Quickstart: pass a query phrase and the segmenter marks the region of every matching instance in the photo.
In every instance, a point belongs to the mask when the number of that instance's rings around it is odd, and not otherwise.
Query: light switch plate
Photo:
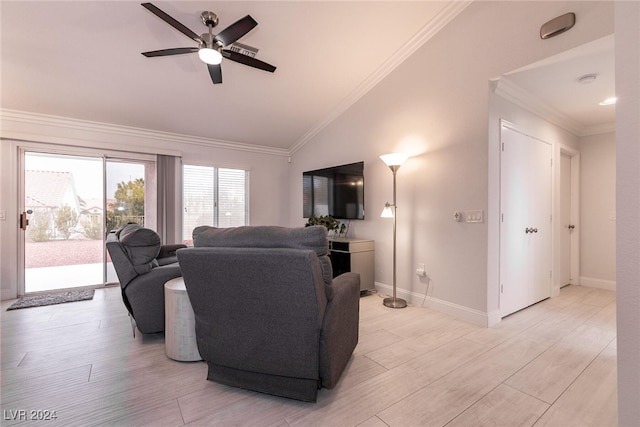
[[[465,214],[466,222],[469,223],[481,223],[484,221],[483,214],[483,210],[467,210]]]
[[[6,219],[6,210],[0,210],[0,221],[5,221]]]

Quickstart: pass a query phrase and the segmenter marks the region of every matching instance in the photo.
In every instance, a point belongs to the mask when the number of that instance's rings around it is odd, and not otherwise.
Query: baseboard
[[[491,314],[453,303],[421,294],[400,289],[396,289],[396,296],[405,300],[410,304],[416,306],[420,306],[438,311],[479,326],[487,327],[500,322],[499,312],[496,319],[496,312]],[[383,283],[375,282],[375,287],[379,294],[392,295],[392,287]]]
[[[3,300],[1,301],[16,299],[17,295],[14,290],[8,289],[2,289],[0,292],[0,300]]]
[[[580,278],[580,285],[584,286],[614,291],[616,290],[616,281],[586,277],[582,276]]]

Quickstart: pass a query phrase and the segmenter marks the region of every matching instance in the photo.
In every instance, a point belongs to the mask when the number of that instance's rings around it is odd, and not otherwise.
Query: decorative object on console
[[[321,225],[326,228],[328,232],[334,232],[334,234],[338,232],[340,228],[341,222],[329,215],[323,215],[317,216],[313,215],[308,218],[307,222],[304,227],[307,227],[315,225]]]
[[[385,207],[381,215],[384,218],[393,218],[393,261],[392,284],[392,297],[383,299],[383,305],[392,308],[404,308],[408,305],[405,300],[396,297],[396,227],[397,215],[396,192],[396,174],[401,165],[407,160],[408,156],[402,153],[390,153],[379,157],[391,170],[393,174],[393,203],[385,203]]]

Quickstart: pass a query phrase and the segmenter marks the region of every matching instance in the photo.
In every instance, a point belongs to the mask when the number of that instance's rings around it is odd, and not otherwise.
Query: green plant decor
[[[308,220],[304,227],[316,225],[321,225],[325,227],[329,231],[338,232],[341,222],[328,215],[322,215],[318,216],[312,215]]]

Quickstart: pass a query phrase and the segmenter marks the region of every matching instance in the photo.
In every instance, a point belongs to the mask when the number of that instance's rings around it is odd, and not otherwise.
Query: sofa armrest
[[[186,248],[187,246],[183,244],[170,244],[166,245],[163,245],[160,247],[160,251],[157,257],[157,259],[162,258],[176,256],[176,252],[177,250],[182,248]]]
[[[335,386],[351,356],[358,342],[360,283],[360,274],[349,272],[332,279],[333,297],[328,303],[324,318],[320,341],[320,374],[323,387],[330,389]]]

